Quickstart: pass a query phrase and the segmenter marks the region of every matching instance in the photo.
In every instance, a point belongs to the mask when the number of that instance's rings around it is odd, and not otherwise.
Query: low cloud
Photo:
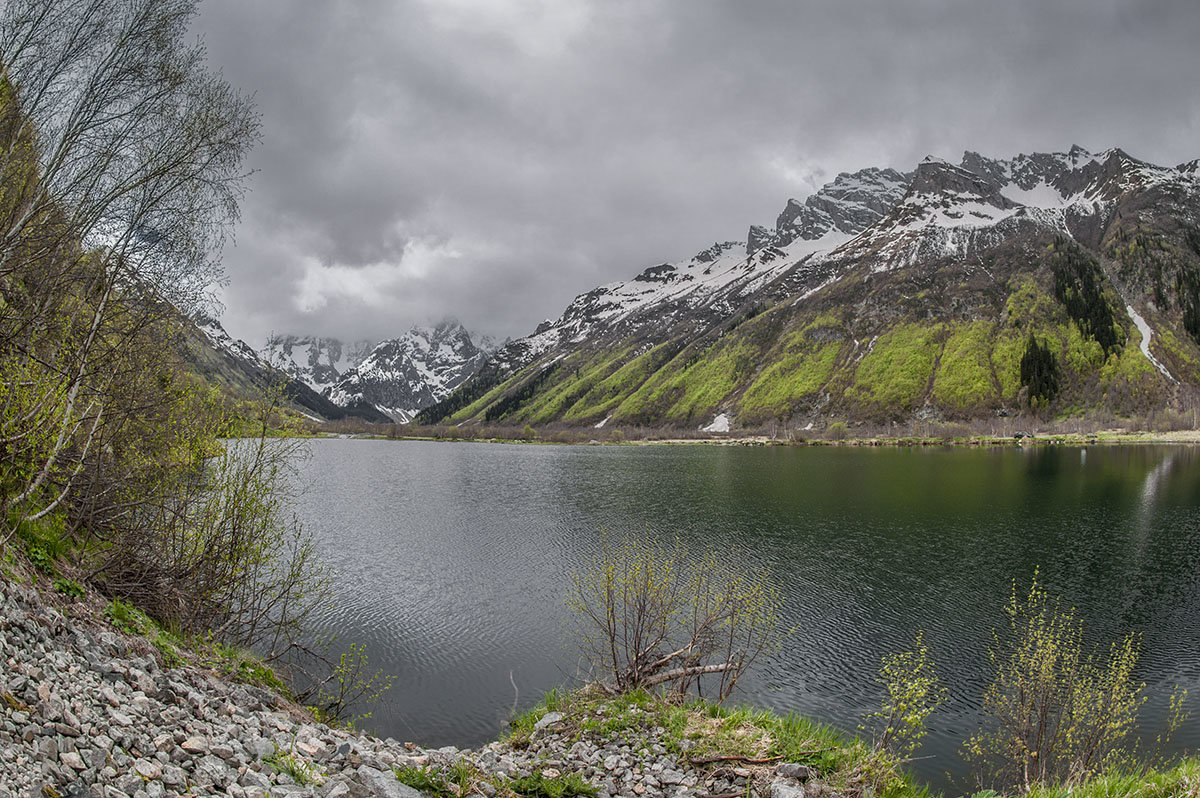
[[[839,172],[874,165],[910,168],[927,153],[955,159],[965,148],[999,156],[1080,145],[1096,150],[1118,145],[1145,159],[1169,165],[1200,156],[1200,89],[1195,80],[1200,7],[1190,0],[1150,2],[1015,0],[993,4],[880,0],[858,3],[801,2],[699,3],[677,0],[436,0],[342,3],[206,0],[196,28],[209,44],[210,59],[237,86],[256,93],[264,118],[264,140],[252,157],[256,175],[234,246],[226,252],[225,320],[231,332],[258,346],[269,331],[380,338],[398,334],[413,323],[455,315],[471,328],[501,336],[526,334],[543,318],[557,316],[573,296],[602,283],[629,278],[648,265],[690,256],[714,241],[742,237],[751,223],[770,223],[789,197],[806,195]]]

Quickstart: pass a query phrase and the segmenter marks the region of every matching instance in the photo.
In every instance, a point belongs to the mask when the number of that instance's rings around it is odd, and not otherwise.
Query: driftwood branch
[[[733,761],[756,765],[773,763],[780,760],[783,756],[777,756],[758,759],[739,755],[728,755],[724,756],[718,756],[701,758],[689,759],[689,762],[694,765],[698,765],[709,764],[717,762],[728,762]],[[816,752],[801,752],[799,753],[817,753]]]
[[[643,681],[643,687],[651,687],[661,683],[675,680],[680,678],[708,674],[721,673],[735,666],[730,662],[701,666],[695,666],[675,668],[655,675]]]

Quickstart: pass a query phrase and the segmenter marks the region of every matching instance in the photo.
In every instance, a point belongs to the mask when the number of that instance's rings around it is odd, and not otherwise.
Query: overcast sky
[[[265,135],[250,164],[257,171],[234,245],[226,251],[225,327],[257,347],[271,331],[383,339],[419,323],[456,315],[469,329],[515,338],[562,311],[573,296],[606,282],[629,278],[648,265],[686,258],[717,240],[742,239],[751,223],[771,224],[789,197],[803,198],[840,172],[876,165],[910,169],[927,153],[957,160],[965,148],[1000,157],[1022,152],[1120,146],[1138,157],[1168,166],[1200,156],[1200,1],[825,0],[205,0],[196,28],[209,44],[210,59],[233,84],[257,95]]]

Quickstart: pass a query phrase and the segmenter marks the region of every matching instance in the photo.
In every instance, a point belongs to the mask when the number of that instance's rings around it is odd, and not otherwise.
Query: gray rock
[[[378,770],[367,766],[360,766],[357,771],[358,782],[369,791],[365,794],[374,798],[422,798],[422,793],[400,782],[391,774],[385,774]]]
[[[814,774],[811,768],[797,763],[782,763],[777,766],[775,771],[778,776],[786,778],[794,779],[801,782],[805,782],[811,779]]]
[[[540,731],[548,728],[560,722],[564,719],[564,714],[557,712],[548,712],[535,724],[534,729]]]
[[[805,798],[805,792],[804,787],[793,781],[778,779],[772,782],[770,793],[771,798]]]

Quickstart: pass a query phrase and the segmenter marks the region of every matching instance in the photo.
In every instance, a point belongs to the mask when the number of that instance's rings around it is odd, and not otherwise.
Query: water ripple
[[[302,472],[300,515],[338,575],[336,603],[315,618],[318,632],[365,647],[373,663],[397,678],[370,722],[378,733],[434,744],[474,745],[497,734],[516,703],[524,708],[551,686],[571,683],[580,671],[564,600],[573,572],[598,550],[604,535],[647,535],[725,551],[737,564],[765,569],[785,592],[784,623],[795,630],[781,651],[759,663],[743,684],[744,700],[812,715],[850,731],[881,697],[874,679],[882,655],[907,647],[922,630],[950,691],[917,765],[922,776],[941,784],[944,772],[962,776],[957,748],[978,723],[979,699],[987,682],[986,649],[1013,584],[1026,585],[1036,566],[1048,586],[1078,608],[1098,640],[1138,630],[1146,642],[1139,676],[1160,694],[1176,684],[1200,689],[1200,463],[1192,449],[1126,447],[1022,451],[568,447],[317,440]],[[1155,693],[1143,725],[1150,737],[1161,727],[1165,701]],[[1200,731],[1192,727],[1176,744],[1196,747]]]

